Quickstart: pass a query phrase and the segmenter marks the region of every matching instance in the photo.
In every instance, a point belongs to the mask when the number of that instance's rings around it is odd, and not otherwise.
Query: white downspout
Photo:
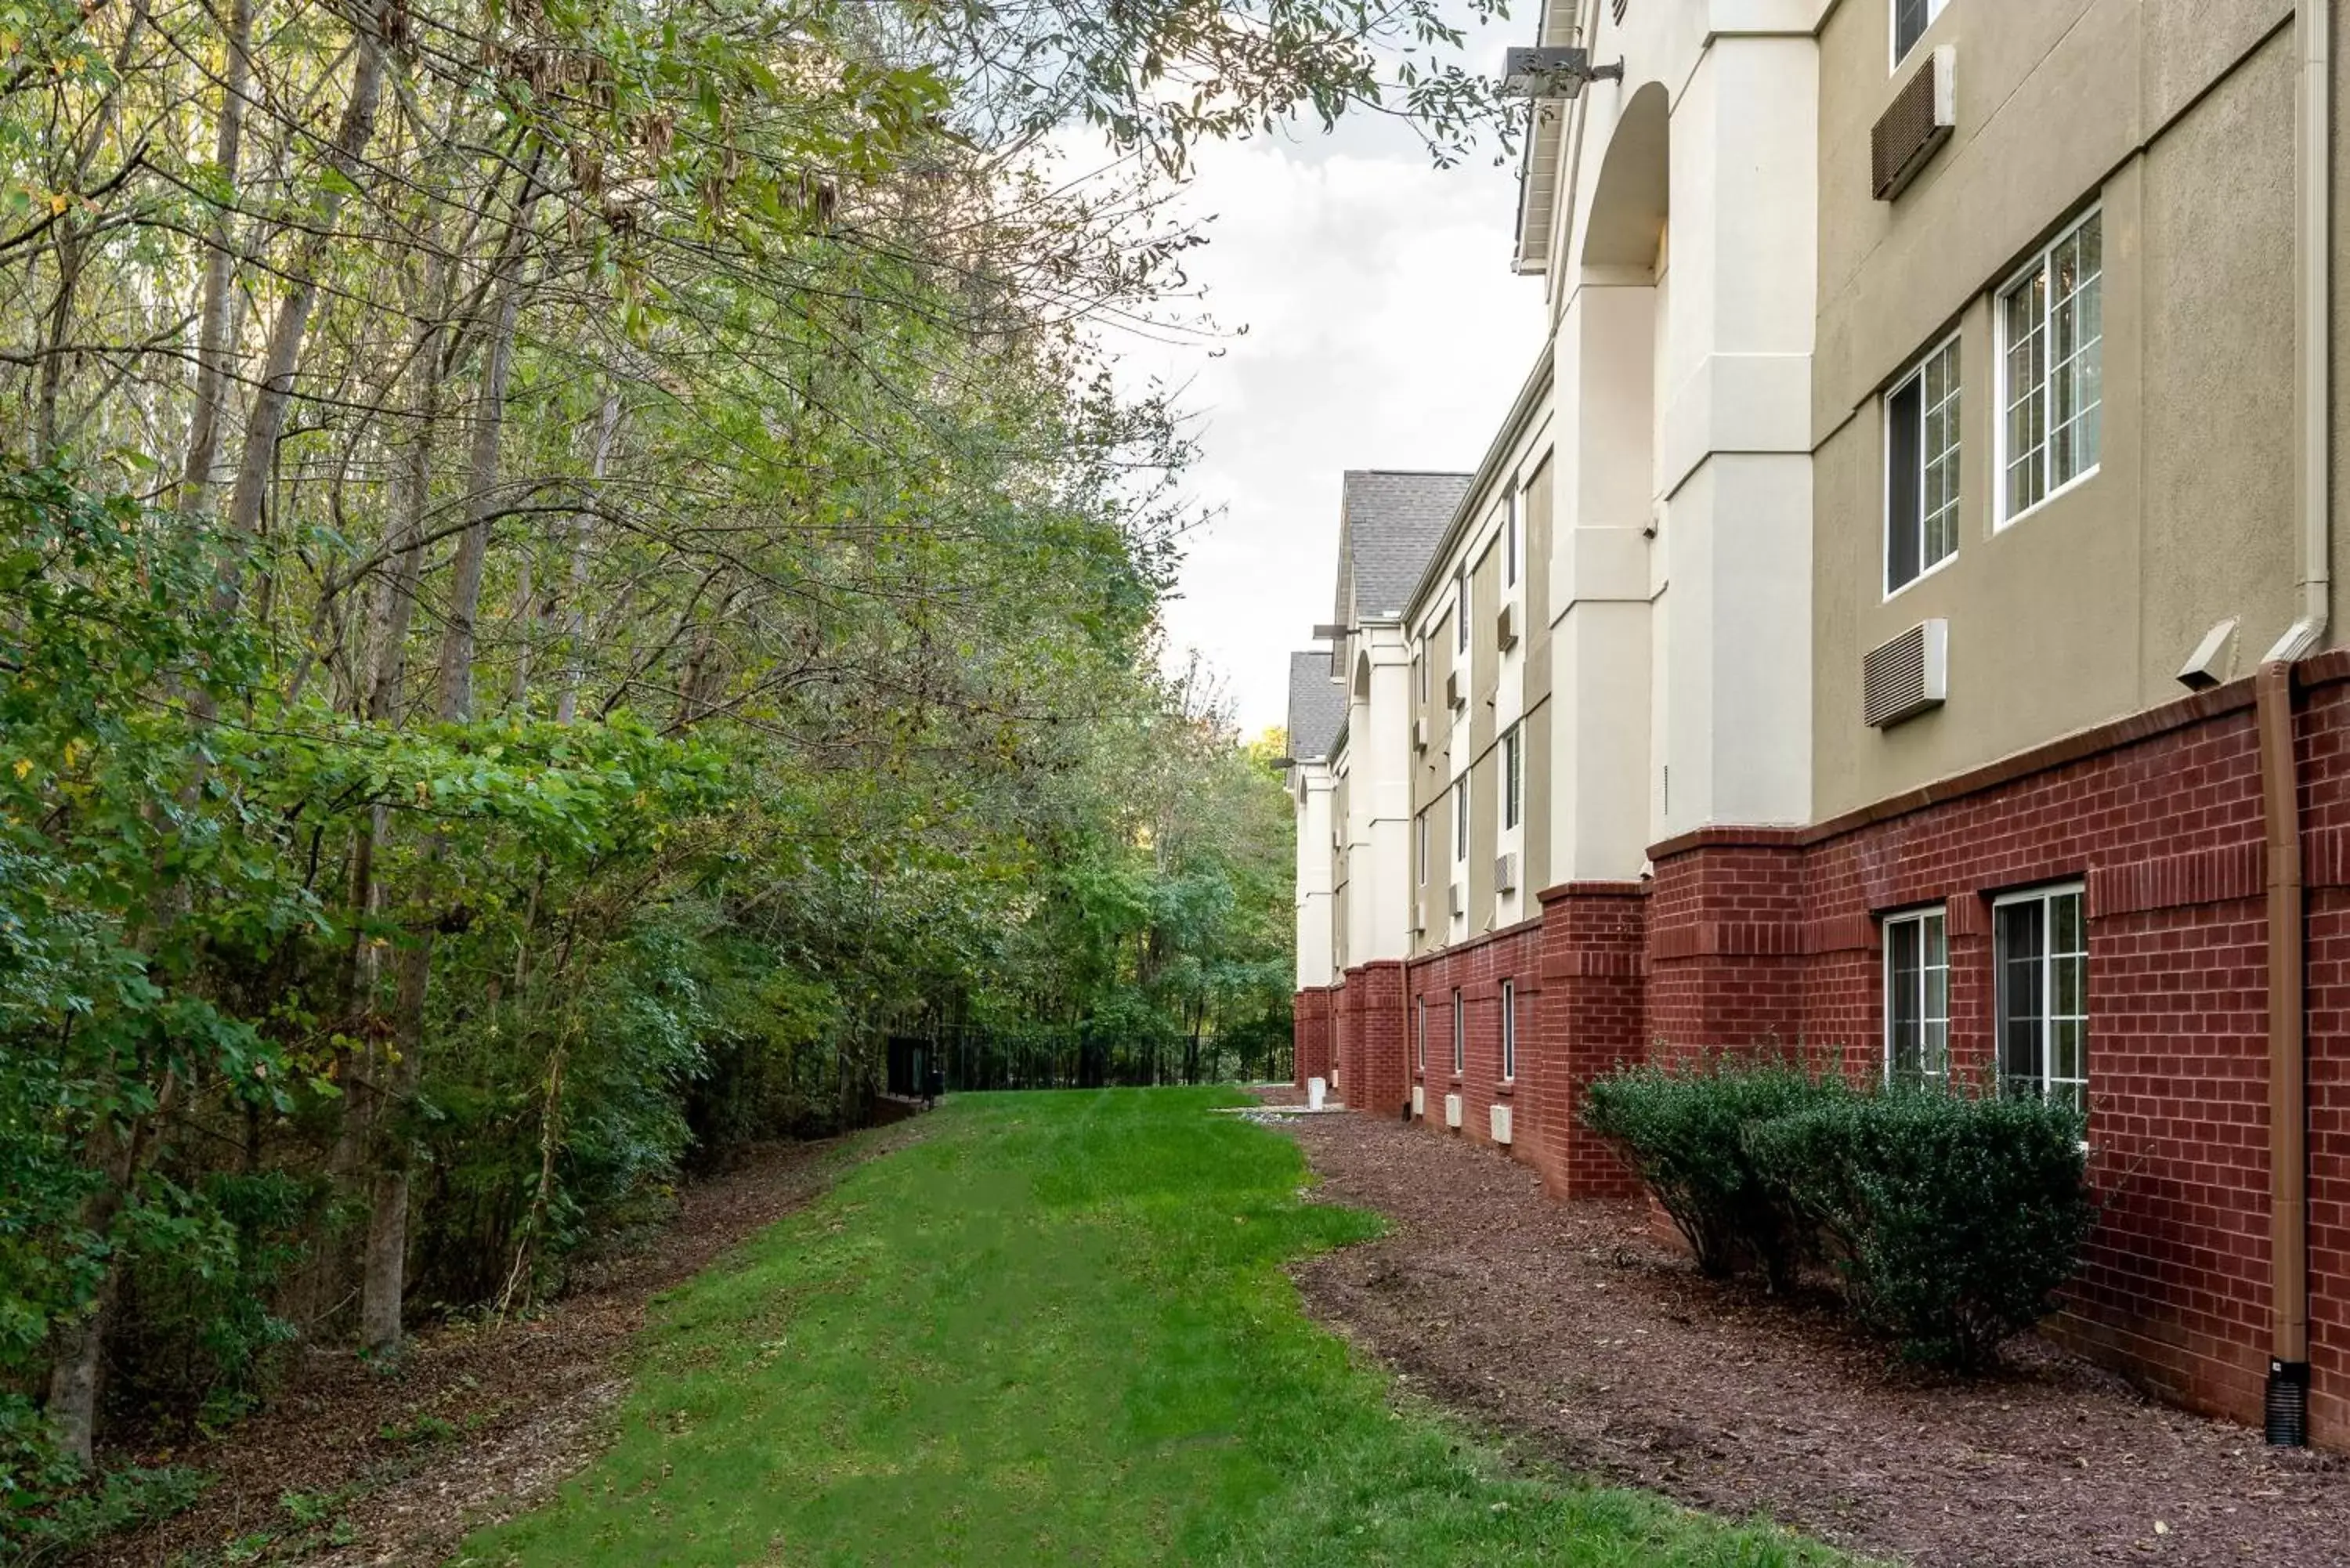
[[[2297,363],[2296,511],[2301,556],[2297,576],[2303,602],[2299,615],[2265,657],[2267,660],[2293,660],[2319,648],[2329,627],[2331,582],[2330,406],[2332,186],[2330,159],[2332,0],[2296,0],[2296,36],[2301,58],[2296,109],[2295,335]]]

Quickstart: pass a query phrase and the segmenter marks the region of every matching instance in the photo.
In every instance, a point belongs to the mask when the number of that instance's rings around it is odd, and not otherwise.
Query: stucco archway
[[[1654,270],[1669,212],[1669,100],[1663,85],[1651,81],[1641,86],[1626,104],[1612,130],[1586,222],[1581,264],[1586,268]]]

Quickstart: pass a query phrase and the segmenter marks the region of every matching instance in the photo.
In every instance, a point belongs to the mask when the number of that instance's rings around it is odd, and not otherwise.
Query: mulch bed
[[[1296,1271],[1310,1310],[1396,1367],[1408,1385],[1501,1431],[1513,1446],[1575,1471],[1658,1490],[1691,1506],[1736,1517],[1763,1513],[1824,1541],[1929,1568],[2075,1568],[2126,1563],[2336,1568],[2350,1562],[2350,1463],[2336,1455],[2269,1450],[2257,1431],[2187,1414],[2142,1397],[2116,1377],[2033,1337],[2011,1346],[2004,1373],[1970,1385],[1893,1366],[1882,1346],[1852,1334],[1828,1308],[1708,1282],[1653,1232],[1645,1203],[1555,1203],[1527,1167],[1458,1138],[1366,1116],[1300,1117],[1284,1124],[1323,1179],[1317,1198],[1377,1209],[1395,1223],[1382,1240],[1308,1261]]]
[[[192,1465],[216,1478],[196,1505],[155,1528],[111,1540],[74,1560],[91,1568],[140,1568],[226,1562],[302,1563],[315,1568],[440,1564],[470,1530],[530,1505],[583,1466],[601,1446],[606,1414],[626,1389],[632,1343],[651,1298],[711,1266],[723,1253],[819,1194],[846,1170],[849,1153],[833,1140],[757,1148],[728,1173],[682,1189],[675,1220],[639,1248],[613,1257],[576,1281],[573,1292],[528,1317],[500,1324],[450,1325],[416,1337],[393,1373],[369,1369],[347,1354],[311,1353],[280,1401],[210,1444],[178,1454],[116,1457]],[[913,1120],[877,1132],[853,1152],[868,1158],[920,1137],[923,1124]],[[286,1504],[290,1493],[313,1518],[297,1519]]]

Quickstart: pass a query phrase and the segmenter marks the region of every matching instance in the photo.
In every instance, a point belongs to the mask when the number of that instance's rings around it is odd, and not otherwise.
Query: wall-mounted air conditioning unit
[[[1415,1085],[1412,1089],[1411,1096],[1412,1113],[1415,1118],[1424,1119],[1425,1114],[1426,1093],[1424,1085]]]
[[[1913,78],[1901,88],[1871,131],[1872,190],[1877,200],[1893,202],[1950,136],[1955,127],[1955,47],[1945,46],[1936,48]]]
[[[1414,936],[1424,936],[1429,929],[1424,905],[1415,899],[1412,909],[1410,934]]]
[[[1456,1094],[1447,1094],[1444,1099],[1445,1123],[1448,1128],[1458,1129],[1463,1125],[1462,1096]]]
[[[1517,857],[1513,852],[1497,856],[1494,866],[1494,886],[1496,893],[1509,893],[1516,890],[1518,883]]]
[[[1412,724],[1412,743],[1414,750],[1423,752],[1427,750],[1429,745],[1429,724],[1425,716],[1415,716]]]
[[[1885,729],[1944,703],[1948,683],[1948,622],[1939,618],[1924,621],[1872,649],[1864,656],[1864,720],[1872,726]]]
[[[1449,913],[1453,916],[1461,916],[1466,914],[1466,890],[1462,885],[1456,882],[1449,886]]]
[[[1495,1103],[1490,1109],[1490,1127],[1492,1138],[1494,1143],[1507,1146],[1513,1141],[1513,1107],[1507,1103]]]
[[[1505,603],[1500,607],[1495,618],[1495,629],[1497,647],[1505,651],[1514,646],[1519,638],[1517,624],[1517,607],[1513,603]]]
[[[1445,700],[1448,707],[1456,710],[1464,705],[1466,701],[1465,685],[1461,672],[1458,669],[1448,673],[1445,687]]]

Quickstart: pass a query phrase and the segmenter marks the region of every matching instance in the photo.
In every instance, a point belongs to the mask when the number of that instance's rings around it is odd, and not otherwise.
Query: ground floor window
[[[1461,991],[1456,989],[1451,992],[1451,1033],[1452,1074],[1457,1076],[1463,1073],[1465,1065],[1465,1044],[1464,1012]]]
[[[2011,896],[1998,900],[1993,910],[1997,978],[1997,1036],[2002,1083],[2009,1092],[2043,1094],[2085,1110],[2088,1056],[2086,1002],[2087,949],[2083,890],[2077,883]]]
[[[1500,1023],[1502,1063],[1502,1076],[1504,1082],[1514,1080],[1516,1053],[1514,989],[1513,981],[1506,980],[1501,982],[1500,996],[1501,1017]]]
[[[1425,1071],[1428,1023],[1428,1004],[1426,997],[1419,999],[1417,1022],[1416,1066],[1420,1071]]]
[[[1910,1086],[1944,1084],[1948,1075],[1949,975],[1945,912],[1938,909],[1887,918],[1884,923],[1886,1074],[1887,1083]]]

